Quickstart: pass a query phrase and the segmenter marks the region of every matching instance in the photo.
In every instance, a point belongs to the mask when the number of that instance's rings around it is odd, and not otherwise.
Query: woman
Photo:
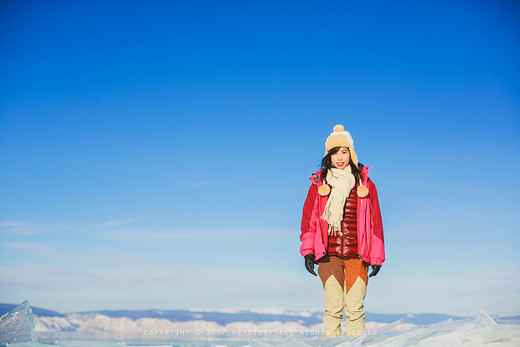
[[[345,131],[343,125],[336,125],[333,132],[327,139],[325,145],[325,155],[322,160],[321,171],[314,173],[311,178],[311,186],[304,204],[300,238],[301,242],[300,253],[304,256],[306,269],[315,276],[314,263],[318,264],[318,273],[323,285],[325,311],[323,320],[326,339],[342,336],[341,325],[345,308],[347,336],[357,337],[365,332],[365,310],[363,304],[366,293],[368,278],[376,275],[385,259],[383,229],[376,187],[368,177],[369,167],[360,164],[355,153],[353,140],[349,132]],[[367,276],[369,264],[372,268],[371,274]]]

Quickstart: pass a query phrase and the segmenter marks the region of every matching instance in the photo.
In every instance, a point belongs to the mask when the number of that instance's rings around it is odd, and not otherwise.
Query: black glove
[[[369,276],[370,277],[376,276],[380,270],[381,266],[382,265],[371,265],[372,269],[372,271]]]
[[[315,276],[317,276],[317,275],[314,271],[315,254],[309,254],[305,256],[305,266],[308,271]]]

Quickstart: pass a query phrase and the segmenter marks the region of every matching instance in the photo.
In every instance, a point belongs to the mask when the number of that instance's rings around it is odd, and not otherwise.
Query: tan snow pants
[[[346,320],[347,336],[355,337],[361,335],[365,332],[365,310],[363,304],[366,293],[368,278],[367,274],[368,270],[368,265],[358,258],[348,259],[343,259],[339,257],[327,255],[318,261],[318,273],[323,285],[324,293],[324,300],[325,312],[323,318],[325,337],[330,338],[342,336],[341,325],[344,317],[343,310],[345,310]]]

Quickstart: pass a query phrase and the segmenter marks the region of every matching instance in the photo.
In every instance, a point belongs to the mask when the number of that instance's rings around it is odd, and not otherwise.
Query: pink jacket
[[[357,221],[358,243],[358,251],[362,260],[372,265],[382,265],[385,259],[383,228],[376,187],[368,177],[369,167],[365,166],[361,169],[363,185],[367,186],[369,190],[368,196],[364,198],[358,198]],[[301,242],[300,252],[303,257],[309,254],[315,254],[315,260],[319,259],[327,253],[328,243],[328,223],[320,218],[324,211],[325,206],[328,200],[328,196],[320,196],[318,193],[318,187],[324,184],[318,178],[318,182],[311,176],[311,183],[303,209],[300,238]],[[317,177],[321,177],[321,171],[316,173]]]

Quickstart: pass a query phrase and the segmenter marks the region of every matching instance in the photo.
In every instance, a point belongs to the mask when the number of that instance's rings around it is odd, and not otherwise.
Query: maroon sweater
[[[359,258],[357,235],[357,203],[358,199],[356,186],[354,187],[351,192],[345,204],[344,216],[341,225],[342,236],[336,235],[329,235],[328,255],[335,255],[344,258]]]

